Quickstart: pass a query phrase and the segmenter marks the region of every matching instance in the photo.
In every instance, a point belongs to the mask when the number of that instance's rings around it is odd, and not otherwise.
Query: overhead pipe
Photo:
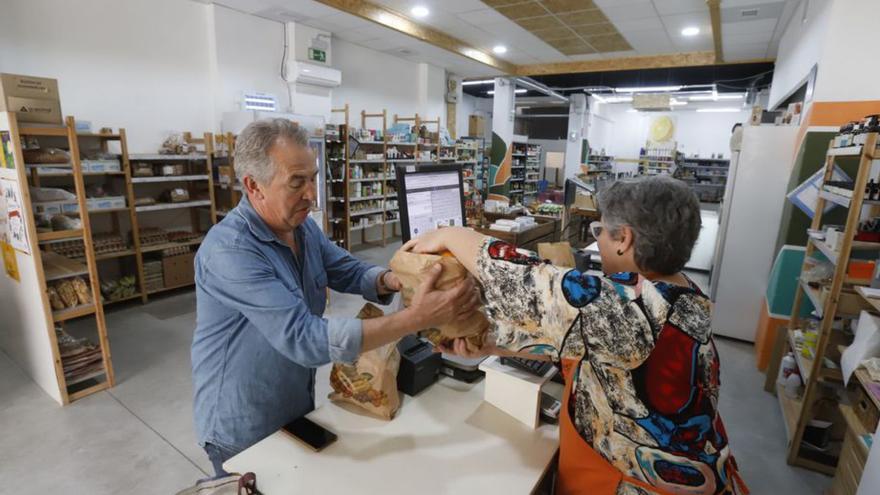
[[[539,82],[527,77],[516,77],[515,82],[516,84],[541,93],[559,100],[562,102],[569,103],[569,99],[565,96]]]

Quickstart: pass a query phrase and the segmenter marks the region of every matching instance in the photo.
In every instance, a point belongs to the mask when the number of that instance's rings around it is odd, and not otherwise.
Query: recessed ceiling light
[[[697,27],[691,26],[690,27],[686,27],[681,31],[681,35],[690,37],[691,36],[695,36],[699,34],[701,30]]]
[[[418,18],[422,18],[428,16],[430,12],[428,8],[423,6],[416,6],[411,9],[411,14],[416,17]]]
[[[503,54],[507,52],[507,50],[506,46],[502,45],[497,45],[493,47],[492,51],[496,54]]]

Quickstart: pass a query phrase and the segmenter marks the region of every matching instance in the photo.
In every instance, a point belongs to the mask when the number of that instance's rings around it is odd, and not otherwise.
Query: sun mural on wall
[[[673,120],[668,116],[658,116],[652,120],[649,130],[649,134],[651,141],[660,143],[669,141],[673,139],[675,131],[675,126]]]

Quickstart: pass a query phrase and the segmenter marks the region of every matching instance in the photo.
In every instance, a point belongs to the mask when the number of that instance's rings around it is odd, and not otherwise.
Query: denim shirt
[[[392,296],[378,297],[375,280],[384,269],[361,262],[331,242],[310,217],[295,232],[300,258],[270,230],[245,197],[223,220],[209,231],[195,258],[195,276],[197,303],[197,323],[191,350],[194,396],[194,416],[199,444],[212,443],[233,452],[241,451],[276,431],[285,424],[314,409],[314,368],[332,362],[352,362],[357,358],[362,342],[362,321],[354,318],[322,318],[325,307],[327,285],[336,291],[363,295],[368,300],[385,304],[390,302]]]

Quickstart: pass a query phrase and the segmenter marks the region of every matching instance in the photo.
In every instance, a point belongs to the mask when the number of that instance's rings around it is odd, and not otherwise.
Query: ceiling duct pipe
[[[520,86],[536,91],[559,100],[566,103],[569,103],[569,99],[561,94],[551,89],[545,85],[527,77],[515,77],[515,83]]]

